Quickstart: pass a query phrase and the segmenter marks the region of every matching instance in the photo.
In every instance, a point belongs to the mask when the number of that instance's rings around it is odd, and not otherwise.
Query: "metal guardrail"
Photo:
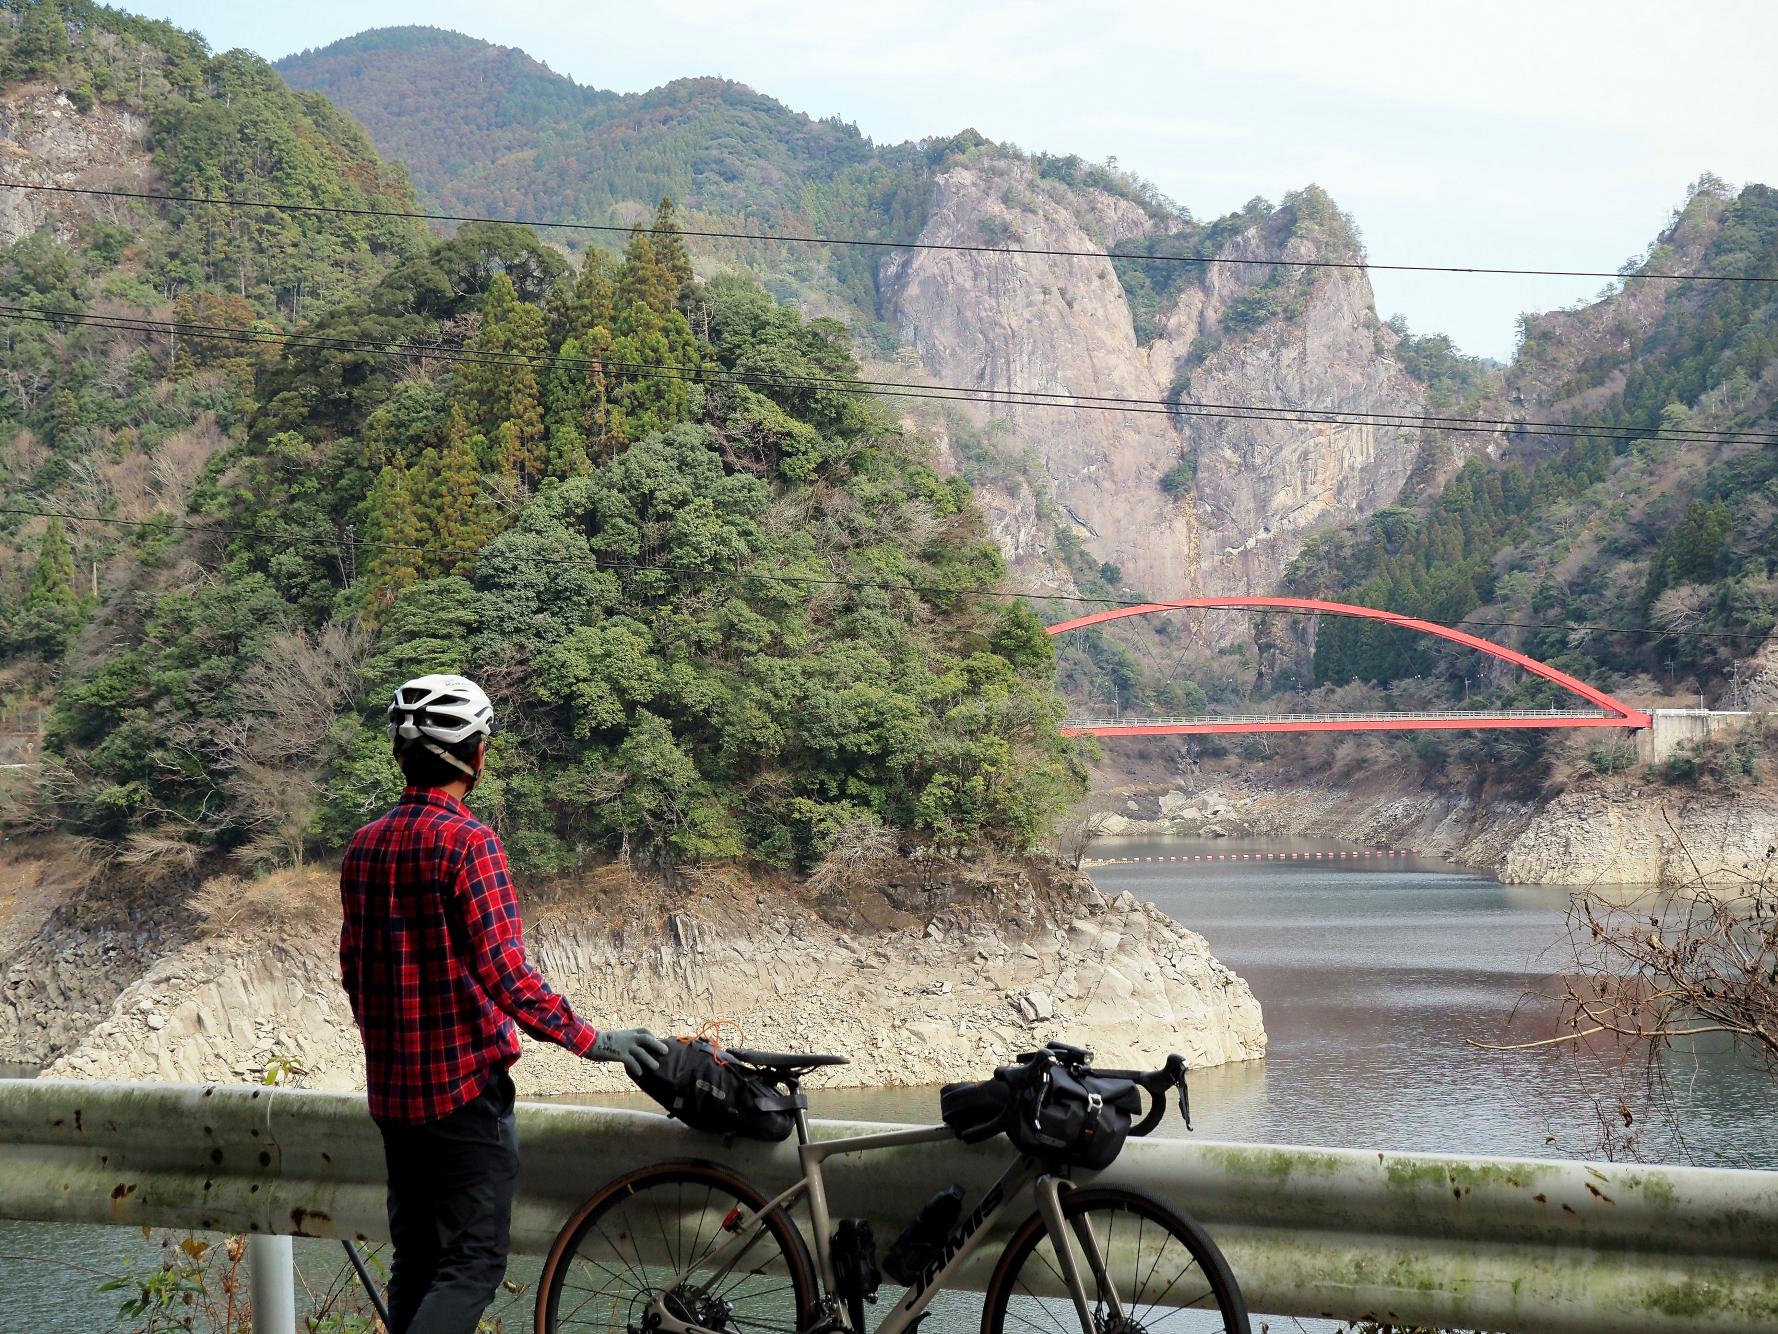
[[[1142,1187],[1177,1203],[1204,1222],[1224,1249],[1255,1311],[1550,1334],[1573,1331],[1770,1331],[1778,1317],[1778,1173],[1408,1154],[1152,1139],[1132,1142],[1104,1178]],[[253,1088],[0,1080],[0,1217],[368,1239],[385,1237],[383,1155],[360,1096]],[[519,1108],[523,1168],[512,1228],[519,1251],[542,1252],[573,1207],[620,1171],[666,1157],[720,1158],[771,1191],[795,1177],[795,1156],[789,1145],[726,1144],[653,1114],[527,1103]],[[878,1237],[893,1237],[935,1187],[953,1181],[979,1192],[1007,1162],[1007,1145],[917,1147],[837,1160],[828,1184],[835,1211],[872,1218]],[[858,1131],[849,1123],[820,1122],[821,1138]]]
[[[1060,726],[1066,728],[1137,726],[1192,726],[1214,724],[1243,725],[1291,723],[1314,723],[1526,719],[1603,719],[1617,716],[1602,710],[1449,710],[1441,711],[1345,713],[1329,714],[1208,715],[1155,717],[1065,718]]]

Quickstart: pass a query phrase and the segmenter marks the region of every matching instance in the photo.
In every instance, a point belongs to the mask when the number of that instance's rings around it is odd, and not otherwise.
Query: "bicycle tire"
[[[1105,1273],[1094,1274],[1081,1256],[1079,1240],[1073,1242],[1082,1281],[1094,1305],[1092,1334],[1162,1334],[1203,1327],[1192,1317],[1174,1318],[1182,1308],[1214,1309],[1221,1317],[1221,1334],[1251,1334],[1244,1299],[1230,1267],[1210,1236],[1193,1219],[1150,1194],[1120,1186],[1065,1189],[1061,1198],[1062,1217],[1076,1229],[1085,1218],[1106,1254]],[[1040,1212],[1035,1213],[1014,1232],[990,1280],[983,1310],[982,1334],[1027,1334],[1036,1329],[1052,1334],[1079,1322],[1062,1282],[1052,1242]],[[1115,1318],[1106,1293],[1106,1278],[1124,1311],[1122,1319]],[[1128,1288],[1121,1282],[1126,1264],[1131,1268]],[[1163,1305],[1176,1292],[1187,1301]],[[1181,1283],[1194,1268],[1199,1278]]]
[[[740,1207],[757,1214],[769,1201],[747,1180],[710,1163],[686,1161],[655,1164],[616,1178],[588,1199],[567,1222],[553,1243],[538,1282],[535,1327],[537,1334],[642,1334],[642,1311],[659,1289],[648,1279],[695,1268],[697,1256],[712,1251],[731,1209]],[[711,1299],[728,1305],[724,1317],[707,1321],[720,1334],[794,1334],[810,1325],[817,1303],[812,1261],[800,1230],[782,1210],[765,1217],[761,1240],[752,1244],[746,1262],[748,1271],[727,1288],[704,1292],[694,1279],[690,1291],[669,1296],[687,1309],[683,1318],[705,1326]],[[635,1237],[646,1236],[652,1253],[656,1234],[672,1269],[650,1265]],[[775,1258],[757,1250],[766,1237],[773,1245],[783,1273],[770,1272]],[[581,1268],[596,1284],[574,1283]],[[754,1278],[767,1278],[766,1287],[742,1285]],[[564,1314],[564,1293],[569,1293],[575,1304]],[[734,1308],[744,1301],[749,1309],[743,1315]]]

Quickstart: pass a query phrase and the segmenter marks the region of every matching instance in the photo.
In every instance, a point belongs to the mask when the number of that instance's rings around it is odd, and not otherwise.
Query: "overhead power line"
[[[1135,398],[862,379],[840,376],[750,373],[727,369],[497,351],[465,347],[336,337],[310,333],[291,333],[57,309],[45,310],[0,303],[0,319],[85,326],[102,330],[258,345],[307,347],[390,357],[529,367],[578,366],[625,379],[674,379],[693,383],[838,392],[880,397],[981,404],[991,407],[1052,408],[1174,417],[1313,425],[1368,426],[1378,429],[1418,429],[1496,435],[1519,432],[1557,439],[1612,437],[1688,443],[1778,444],[1778,432],[1706,428],[1604,426],[1498,418],[1461,418],[1429,414],[1395,414],[1324,408]]]
[[[789,585],[1038,602],[1085,603],[1112,608],[1148,606],[1157,600],[1149,598],[1119,598],[1100,595],[1049,593],[975,585],[922,584],[906,581],[850,579],[759,570],[697,567],[642,561],[614,561],[593,555],[599,569],[622,573],[648,572],[727,581],[780,583]],[[184,531],[206,536],[243,537],[281,547],[300,545],[339,551],[381,550],[465,558],[477,556],[482,548],[461,548],[359,539],[354,536],[321,537],[179,520],[169,516],[138,520],[16,505],[0,506],[0,515],[48,518],[129,528]],[[1452,627],[1507,628],[1703,639],[1749,639],[1757,633],[1668,630],[1648,626],[1636,627],[1465,618],[1445,623]],[[1234,607],[1194,609],[1198,611],[1318,617],[1335,614],[1303,608]],[[562,556],[540,556],[550,564],[567,563]]]
[[[1358,260],[1250,258],[1219,255],[1152,255],[1139,252],[1029,248],[977,244],[904,241],[678,227],[680,235],[707,239],[902,250],[1214,265],[1309,268],[1509,276],[1537,276],[1709,282],[1778,283],[1778,277],[1729,275],[1698,272],[1618,271],[1388,263]],[[168,192],[150,192],[0,180],[0,188],[156,202],[451,223],[486,223],[594,233],[629,234],[632,226],[563,220],[497,218],[488,216],[318,204]]]

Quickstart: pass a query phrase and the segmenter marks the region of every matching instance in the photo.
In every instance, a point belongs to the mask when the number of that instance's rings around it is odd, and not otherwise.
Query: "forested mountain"
[[[847,237],[941,247],[922,250],[691,239],[695,264],[706,274],[743,267],[807,313],[844,318],[873,377],[1000,396],[992,407],[939,408],[903,397],[899,410],[940,439],[944,466],[964,473],[988,513],[991,528],[1024,586],[1104,595],[1271,589],[1315,525],[1367,514],[1392,501],[1418,461],[1418,437],[1386,426],[1303,431],[1287,423],[1018,406],[1004,401],[1007,389],[1165,401],[1293,402],[1350,412],[1417,411],[1442,370],[1436,356],[1394,356],[1403,332],[1378,320],[1363,271],[1302,268],[1300,261],[1360,254],[1357,228],[1312,184],[1275,204],[1258,199],[1223,219],[1203,220],[1116,166],[991,143],[969,129],[916,144],[877,145],[839,121],[810,119],[735,83],[695,78],[621,98],[592,93],[512,52],[432,29],[373,31],[279,63],[294,83],[324,91],[366,121],[385,153],[414,155],[429,205],[454,212],[626,226],[671,193],[696,229]],[[512,97],[478,73],[458,80],[457,68],[512,71]],[[590,238],[562,230],[551,239],[575,246]],[[553,78],[553,101],[533,89]],[[1196,254],[1240,261],[1205,265]]]
[[[1474,459],[1420,503],[1392,509],[1311,545],[1292,570],[1292,586],[1448,622],[1467,618],[1528,624],[1500,631],[1539,657],[1609,688],[1746,702],[1741,665],[1778,625],[1778,457],[1769,440],[1778,425],[1778,191],[1755,184],[1737,192],[1706,178],[1645,261],[1652,271],[1695,271],[1756,281],[1635,283],[1585,309],[1527,318],[1521,349],[1491,406],[1582,427],[1579,438],[1552,442],[1526,430],[1497,464]],[[1422,641],[1353,622],[1324,622],[1315,641],[1316,680],[1389,682],[1449,670]],[[1688,439],[1647,439],[1638,434],[1656,429],[1713,433]],[[1521,682],[1510,692],[1516,700],[1542,695],[1546,688]]]
[[[1029,846],[1082,785],[1072,744],[1057,737],[1050,642],[1028,609],[934,590],[998,582],[1005,569],[963,482],[934,472],[925,446],[860,392],[845,329],[786,308],[745,277],[695,278],[668,202],[613,255],[593,249],[576,269],[522,228],[471,225],[440,242],[403,223],[100,202],[57,208],[0,254],[8,295],[48,321],[22,324],[4,344],[6,563],[0,571],[0,683],[8,705],[47,708],[46,755],[6,796],[10,827],[73,832],[136,861],[192,865],[223,853],[260,866],[327,852],[398,787],[379,716],[394,683],[425,670],[470,670],[487,682],[505,723],[478,806],[502,828],[520,865],[562,871],[612,853],[661,862],[730,858],[808,866],[840,839]],[[376,207],[408,205],[405,183],[319,95],[291,93],[270,68],[238,52],[212,57],[197,37],[85,4],[39,0],[0,39],[11,133],[39,176]],[[205,335],[94,327],[75,318],[103,313],[208,325]],[[43,517],[57,510],[118,520],[111,526]],[[57,153],[72,139],[86,146],[76,172]],[[83,133],[31,137],[45,120]]]
[[[422,228],[399,219],[194,206],[153,206],[123,199],[8,189],[0,220],[4,385],[0,414],[0,649],[53,662],[103,602],[129,596],[176,545],[171,538],[195,479],[251,412],[252,342],[368,285],[429,243]],[[380,161],[362,128],[315,95],[292,92],[268,65],[242,51],[213,55],[196,35],[79,0],[4,4],[9,26],[0,32],[0,125],[8,144],[8,179],[49,186],[259,196],[348,208],[409,209],[414,202],[403,172]],[[205,340],[103,334],[83,328],[81,320],[125,321],[146,317],[213,325],[222,336]],[[101,514],[112,523],[70,526],[23,511],[35,509]],[[15,705],[34,691],[15,683],[6,690]]]
[[[485,673],[520,731],[500,744],[488,798],[524,862],[563,869],[612,850],[665,860],[739,856],[806,866],[842,837],[1030,842],[1079,785],[1074,753],[1055,738],[1050,646],[1030,612],[929,590],[997,581],[1096,597],[1292,589],[1494,628],[1488,632],[1610,688],[1744,700],[1767,688],[1746,660],[1778,622],[1778,473],[1758,432],[1772,431],[1777,303],[1769,283],[1633,282],[1586,308],[1528,318],[1518,358],[1500,369],[1376,316],[1363,270],[1306,264],[1363,255],[1355,224],[1315,186],[1207,223],[1117,170],[958,137],[887,148],[721,80],[687,80],[635,97],[581,88],[518,53],[431,29],[388,29],[282,62],[292,77],[348,99],[387,151],[411,152],[430,208],[611,223],[590,245],[499,224],[466,224],[445,240],[394,218],[9,192],[0,211],[5,441],[0,523],[0,711],[47,709],[53,753],[12,817],[161,855],[295,859],[330,846],[394,781],[375,728],[375,700],[395,676],[446,662]],[[77,0],[12,0],[0,46],[13,179],[401,210],[416,197],[355,121],[253,57]],[[1072,643],[1061,676],[1075,695],[1138,712],[1352,691],[1542,703],[1545,687],[1476,669],[1380,628],[1324,620],[1316,629],[1207,623]],[[1354,414],[1440,413],[1581,426],[1568,440],[1517,428],[1495,438],[1355,421],[1328,425],[1004,404],[985,410],[867,398],[856,355],[877,379],[1182,403],[1280,403]],[[1704,181],[1645,260],[1648,266],[1778,278],[1778,205],[1771,189]],[[686,241],[688,224],[923,241],[920,251]],[[1479,742],[1419,742],[1440,763]],[[1682,441],[1638,438],[1655,427],[1713,433]],[[118,521],[110,526],[53,520],[51,509]]]
[[[644,94],[623,96],[580,86],[519,52],[433,27],[377,29],[277,62],[293,85],[319,91],[363,121],[384,153],[409,164],[430,205],[445,211],[503,217],[629,225],[663,196],[673,197],[692,218],[746,223],[752,230],[864,232],[874,237],[910,236],[921,226],[931,167],[928,154],[911,146],[880,150],[849,124],[806,117],[739,84],[715,78],[684,78]],[[758,247],[725,246],[711,252],[745,258],[783,296],[814,284],[865,328],[877,320],[873,256],[844,253],[770,253]],[[585,235],[564,231],[551,240],[579,244]]]

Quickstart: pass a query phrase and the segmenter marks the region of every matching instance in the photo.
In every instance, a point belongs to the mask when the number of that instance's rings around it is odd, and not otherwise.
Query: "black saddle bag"
[[[769,1072],[740,1061],[708,1038],[671,1038],[657,1070],[631,1075],[634,1082],[674,1117],[703,1132],[774,1142],[787,1138],[795,1127],[794,1113],[808,1105],[804,1095],[787,1091]]]

